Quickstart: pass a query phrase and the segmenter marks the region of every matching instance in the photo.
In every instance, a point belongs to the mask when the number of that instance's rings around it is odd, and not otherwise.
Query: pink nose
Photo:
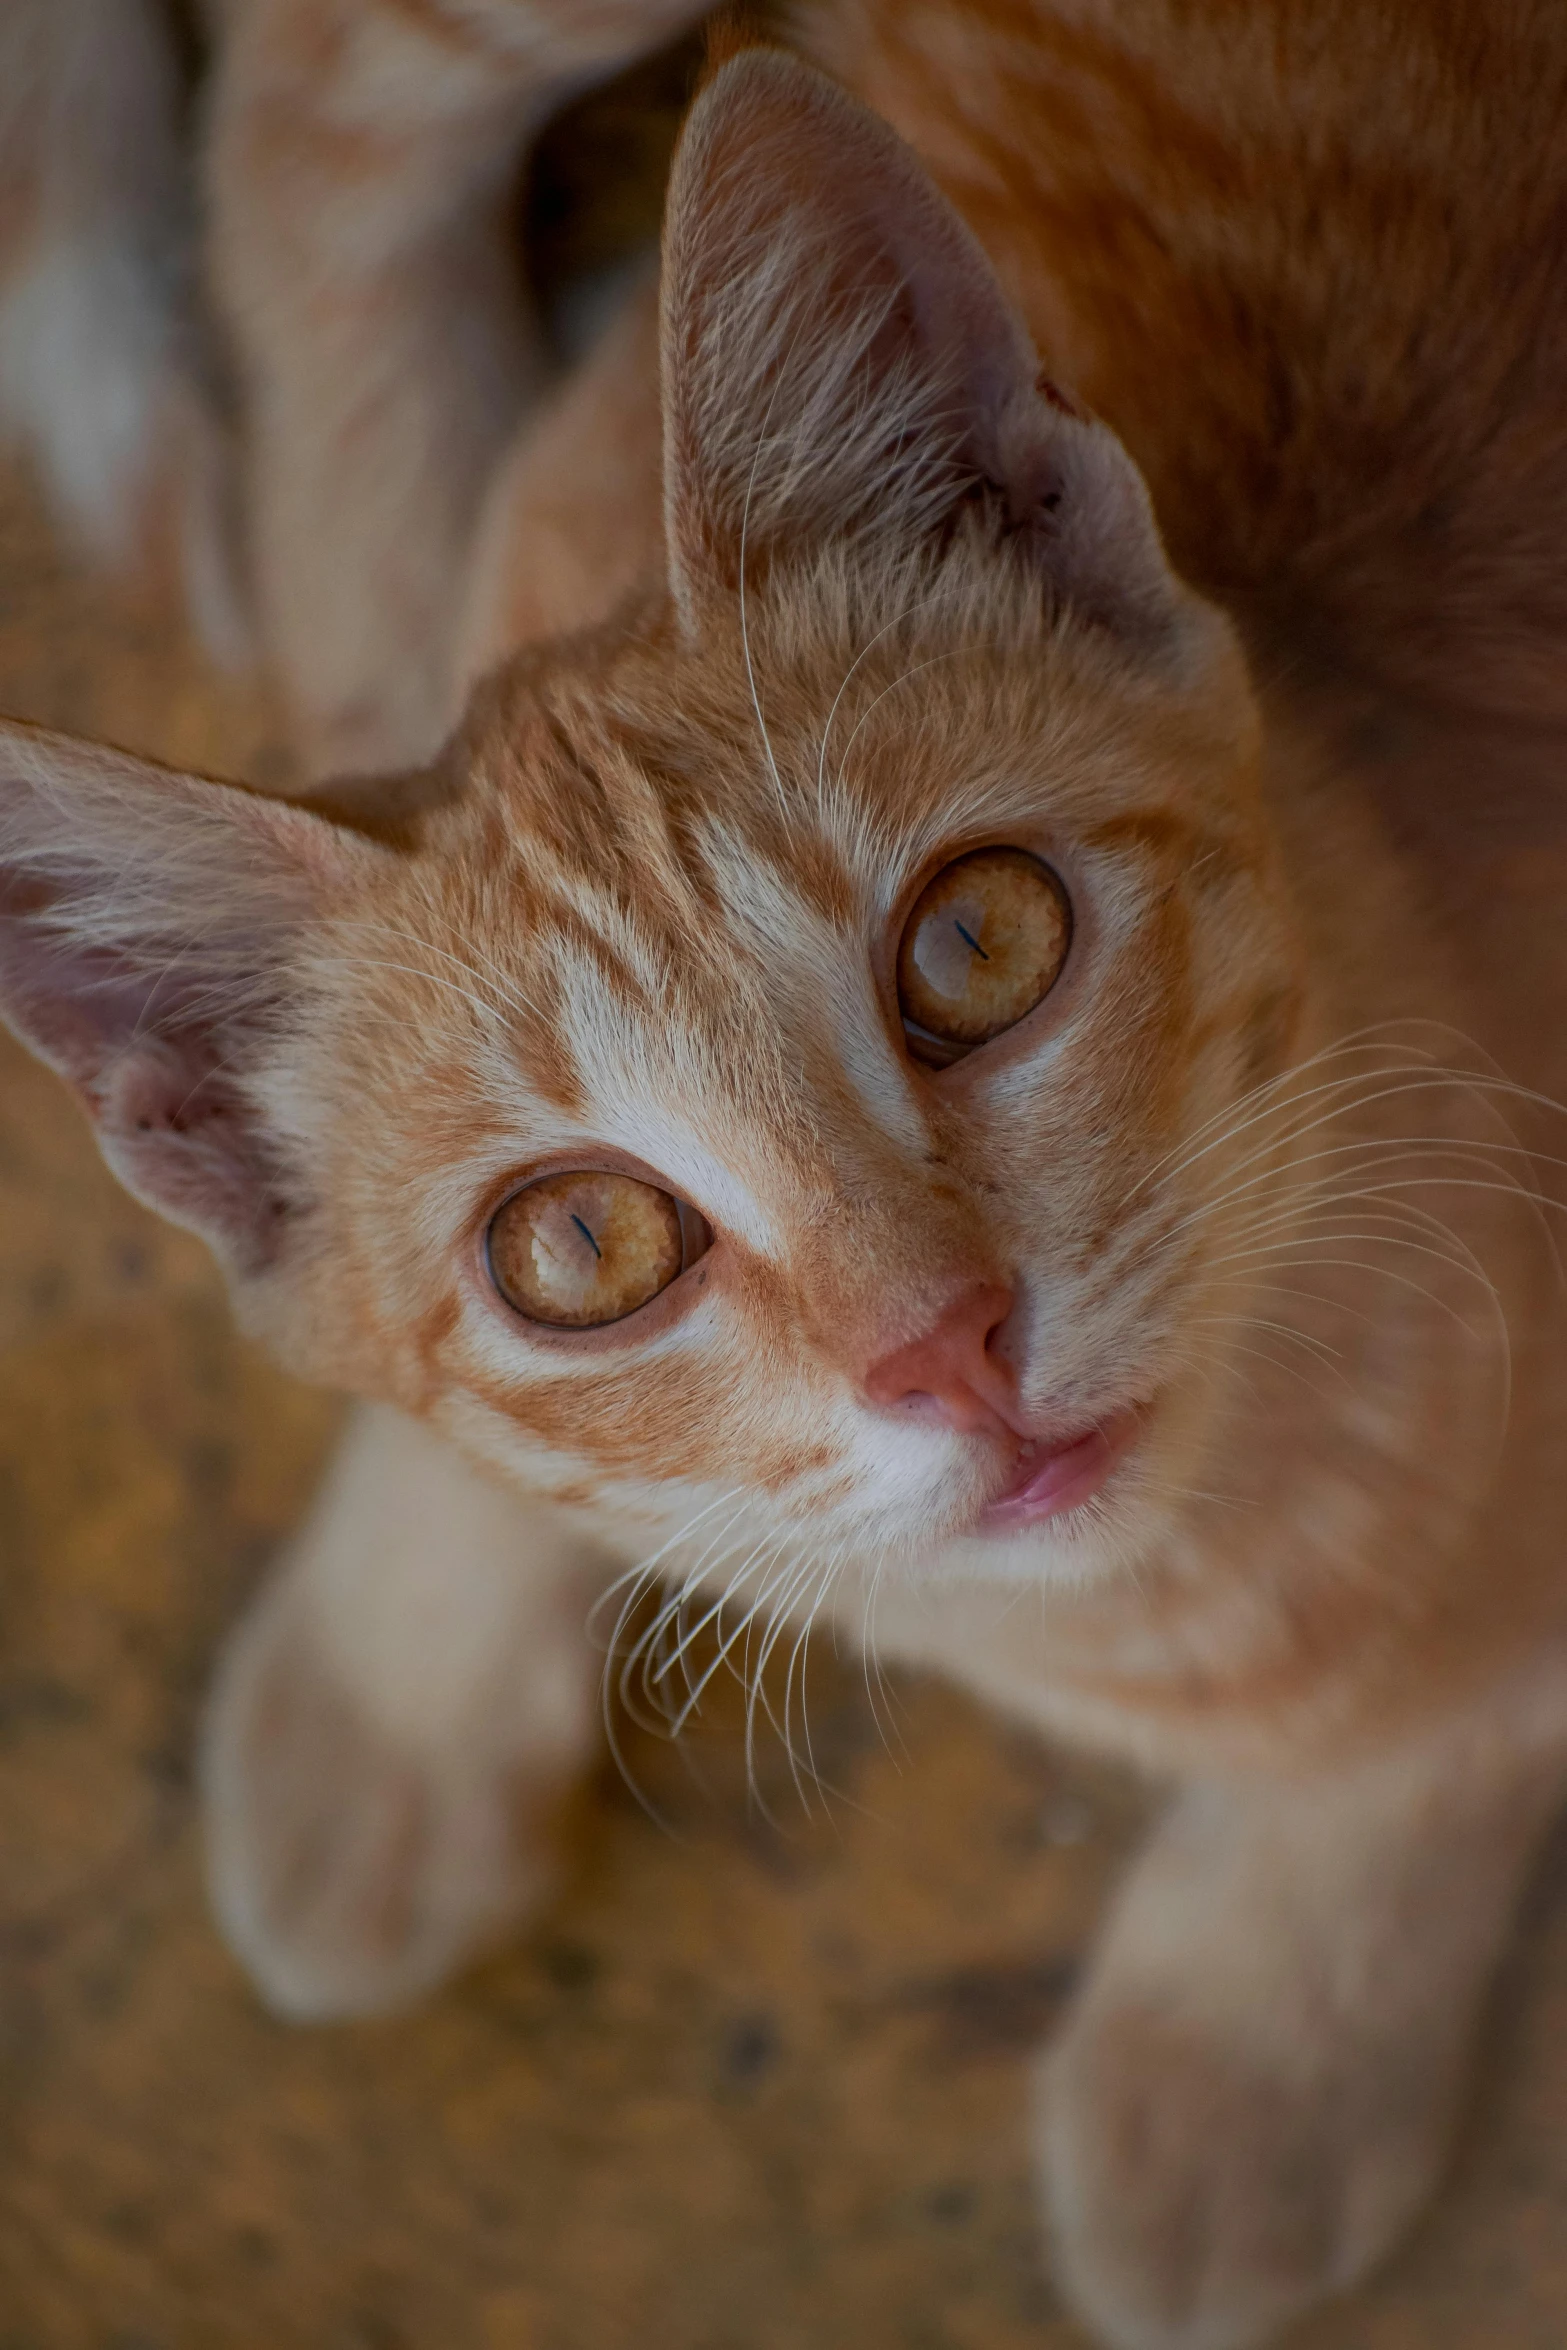
[[[953,1299],[929,1330],[873,1361],[864,1375],[864,1390],[870,1401],[881,1406],[924,1405],[935,1419],[962,1433],[1002,1433],[1013,1429],[1017,1388],[1012,1370],[993,1345],[1014,1304],[1012,1293],[1000,1284],[975,1284]]]

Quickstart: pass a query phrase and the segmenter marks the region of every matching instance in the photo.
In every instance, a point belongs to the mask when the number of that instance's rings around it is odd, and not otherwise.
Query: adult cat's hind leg
[[[1445,2162],[1462,2099],[1468,2055],[1531,1850],[1558,1791],[1561,1769],[1510,1757],[1478,1735],[1438,1756],[1407,1758],[1294,1789],[1194,1789],[1179,1798],[1128,1882],[1081,2002],[1044,2071],[1040,2142],[1058,2269],[1070,2296],[1113,2350],[1236,2350],[1261,2342],[1312,2302],[1351,2286],[1382,2257],[1420,2208]]]
[[[255,567],[261,617],[314,767],[370,771],[426,755],[455,715],[451,639],[475,519],[489,472],[543,381],[515,263],[507,200],[526,140],[568,95],[673,34],[700,12],[692,0],[298,0],[232,0],[216,79],[208,148],[214,288],[235,340],[246,412]]]
[[[299,2019],[366,2014],[407,2004],[549,1892],[554,1811],[593,1743],[599,1663],[585,1621],[604,1574],[546,1520],[480,1479],[441,1441],[385,1409],[359,1410],[310,1521],[229,1639],[211,1700],[203,1756],[210,1887],[223,1930],[271,2006]]]

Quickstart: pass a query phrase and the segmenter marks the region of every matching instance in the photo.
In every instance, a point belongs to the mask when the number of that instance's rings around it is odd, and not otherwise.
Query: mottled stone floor
[[[202,1903],[189,1771],[193,1725],[214,1640],[311,1487],[334,1418],[330,1403],[286,1383],[235,1338],[201,1250],[155,1224],[110,1185],[64,1092],[9,1047],[0,1052],[0,2350],[1005,2350],[1083,2350],[1052,2296],[1037,2249],[1024,2143],[1027,2063],[1060,2002],[1135,1815],[1126,1789],[1030,1749],[936,1688],[901,1688],[892,1752],[854,1675],[812,1666],[815,1759],[839,1795],[803,1813],[778,1755],[763,1753],[768,1821],[747,1798],[739,1708],[723,1700],[684,1756],[634,1736],[631,1764],[670,1825],[657,1827],[608,1768],[582,1800],[570,1886],[537,1932],[405,2023],[300,2033],[264,2017],[212,1932]],[[1374,2291],[1305,2331],[1300,2350],[1559,2350],[1567,2340],[1567,1845],[1546,1874],[1500,2005],[1491,2059],[1458,2177],[1399,2264]],[[280,773],[276,731],[254,694],[211,678],[165,615],[83,580],[60,557],[20,484],[0,481],[0,707],[232,773]]]

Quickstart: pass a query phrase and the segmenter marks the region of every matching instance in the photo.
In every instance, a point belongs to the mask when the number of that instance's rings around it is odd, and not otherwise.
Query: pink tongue
[[[994,1505],[997,1513],[1040,1516],[1059,1513],[1091,1490],[1104,1469],[1112,1448],[1106,1433],[1096,1427],[1075,1442],[1045,1456],[1027,1477],[1025,1482]]]

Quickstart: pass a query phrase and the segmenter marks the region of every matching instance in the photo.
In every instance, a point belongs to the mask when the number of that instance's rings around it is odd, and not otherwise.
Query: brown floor
[[[1027,2063],[1064,1992],[1136,1808],[1117,1783],[1036,1752],[933,1687],[899,1692],[900,1752],[889,1753],[854,1675],[812,1666],[815,1757],[839,1796],[805,1815],[776,1756],[762,1768],[776,1828],[747,1803],[737,1709],[721,1704],[685,1758],[634,1738],[632,1763],[675,1831],[657,1828],[607,1769],[584,1802],[573,1884],[535,1935],[403,2024],[307,2033],[268,2021],[213,1934],[202,1902],[188,1755],[215,1637],[310,1488],[334,1415],[236,1341],[201,1250],[155,1224],[110,1185],[64,1092],[8,1047],[0,1058],[0,2350],[1060,2350],[1082,2341],[1054,2303],[1037,2246],[1023,2135]],[[1386,2281],[1300,2337],[1318,2350],[1551,2350],[1567,2343],[1567,1841],[1560,1844],[1504,1992],[1491,2062],[1458,2179]],[[63,564],[20,486],[0,481],[0,707],[233,773],[279,773],[276,734],[254,695],[211,679],[156,611],[139,613]]]

